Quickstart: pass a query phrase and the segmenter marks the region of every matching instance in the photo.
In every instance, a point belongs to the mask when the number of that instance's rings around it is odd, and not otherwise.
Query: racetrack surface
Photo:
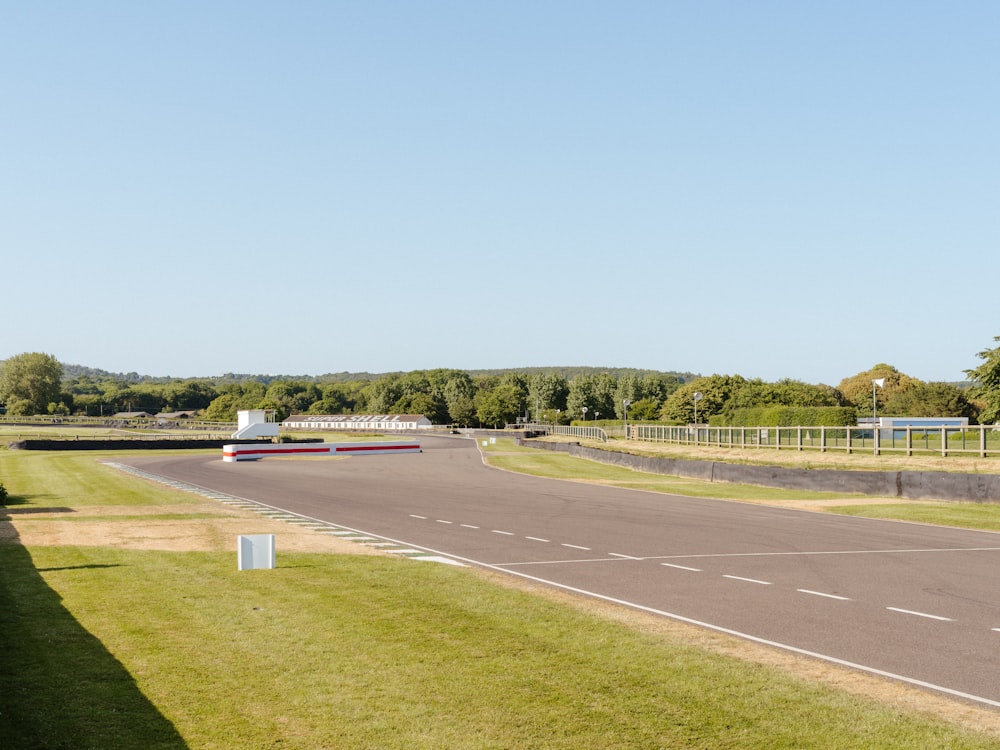
[[[481,566],[889,676],[986,705],[1000,707],[1000,595],[996,573],[1000,559],[1000,534],[831,515],[734,502],[691,498],[519,475],[485,467],[474,440],[422,437],[423,454],[270,460],[224,464],[220,456],[132,456],[118,460],[150,473],[245,498]]]

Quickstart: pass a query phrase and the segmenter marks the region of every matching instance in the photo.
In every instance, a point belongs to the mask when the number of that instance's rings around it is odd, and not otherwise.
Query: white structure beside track
[[[351,431],[397,431],[427,429],[433,426],[431,422],[425,415],[404,414],[400,415],[315,415],[302,414],[289,416],[282,424],[282,428],[286,430],[328,430]]]

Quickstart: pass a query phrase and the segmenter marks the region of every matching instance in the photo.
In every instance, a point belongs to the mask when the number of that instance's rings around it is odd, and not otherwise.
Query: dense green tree
[[[1000,346],[979,352],[976,356],[983,361],[977,368],[966,371],[966,375],[973,383],[973,396],[982,402],[983,407],[979,417],[981,422],[986,423],[1000,421]],[[1000,336],[996,336],[993,342],[1000,342]]]
[[[455,371],[448,379],[443,388],[450,423],[466,426],[473,424],[476,418],[476,411],[474,399],[476,391],[475,385],[471,377],[466,372]]]
[[[538,410],[555,413],[557,409],[560,414],[567,410],[568,383],[564,377],[557,373],[535,373],[528,378],[527,403],[533,413]]]
[[[885,405],[889,399],[915,385],[921,381],[900,372],[893,366],[885,364],[878,364],[869,370],[842,380],[838,387],[839,392],[843,395],[844,405],[855,406],[858,410],[859,416],[866,414],[871,415],[873,407],[877,405],[878,412],[882,413]],[[884,380],[883,387],[872,387],[875,379]]]
[[[960,417],[976,418],[977,411],[963,390],[954,384],[940,382],[924,383],[919,382],[906,389],[896,392],[885,401],[884,414],[893,416]]]
[[[267,405],[265,384],[257,381],[244,381],[223,386],[220,390],[220,395],[215,398],[206,409],[203,416],[207,421],[236,421],[238,410],[266,408],[272,408]]]
[[[697,421],[704,424],[713,416],[722,413],[729,399],[739,392],[747,383],[746,379],[738,375],[715,375],[698,378],[679,387],[665,401],[661,410],[661,419],[674,424],[689,424],[695,419],[695,393],[700,393],[701,397],[697,404]]]
[[[392,412],[392,406],[404,396],[404,389],[397,374],[386,375],[371,383],[364,389],[365,399],[371,412],[377,414],[388,414]]]
[[[184,411],[205,409],[218,394],[216,390],[207,382],[195,380],[189,380],[168,384],[163,388],[164,406],[165,411]]]
[[[607,373],[577,375],[568,382],[567,410],[572,419],[584,419],[582,408],[587,407],[586,419],[591,420],[600,419],[614,419],[616,415],[615,404],[617,384],[617,379]]]
[[[517,417],[522,414],[525,406],[526,391],[519,389],[514,383],[506,382],[497,385],[489,390],[481,390],[476,397],[476,416],[482,425],[497,428],[516,421]]]
[[[654,421],[659,419],[662,406],[659,400],[653,397],[646,397],[632,402],[629,408],[629,417],[630,421]]]
[[[803,407],[838,406],[843,405],[839,392],[830,386],[806,384],[800,381],[785,379],[772,383],[765,382],[759,379],[745,381],[736,388],[727,400],[723,414],[732,414],[735,409],[758,408],[772,406]]]
[[[55,357],[48,354],[32,352],[13,356],[0,365],[0,403],[5,403],[9,413],[20,415],[42,414],[49,413],[49,405],[61,403],[61,386],[63,367]]]

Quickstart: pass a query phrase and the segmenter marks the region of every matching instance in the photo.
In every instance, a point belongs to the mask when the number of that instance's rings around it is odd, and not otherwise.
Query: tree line
[[[436,424],[495,427],[520,420],[571,423],[630,420],[683,424],[696,421],[726,423],[742,409],[769,407],[853,407],[861,417],[876,409],[880,416],[963,416],[975,421],[994,422],[1000,418],[1000,346],[976,354],[984,363],[968,372],[968,384],[924,382],[883,363],[843,379],[836,387],[787,379],[771,382],[734,375],[699,376],[688,373],[665,373],[656,371],[541,368],[471,372],[449,368],[353,377],[343,373],[326,377],[263,377],[226,375],[219,378],[144,378],[133,373],[123,376],[61,364],[53,355],[32,352],[16,355],[0,364],[0,404],[8,415],[76,415],[109,417],[118,412],[164,412],[197,411],[205,421],[235,421],[238,409],[273,409],[281,420],[293,414],[423,414]]]

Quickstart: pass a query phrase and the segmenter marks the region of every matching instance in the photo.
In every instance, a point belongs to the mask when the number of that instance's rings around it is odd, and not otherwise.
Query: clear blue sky
[[[3,270],[0,357],[40,350],[71,364],[173,377],[243,373],[320,374],[328,372],[583,365],[688,371],[833,384],[883,361],[920,380],[961,380],[1000,331],[996,292],[1000,269],[1000,2],[788,2],[384,1],[354,2],[0,2],[0,254]]]

